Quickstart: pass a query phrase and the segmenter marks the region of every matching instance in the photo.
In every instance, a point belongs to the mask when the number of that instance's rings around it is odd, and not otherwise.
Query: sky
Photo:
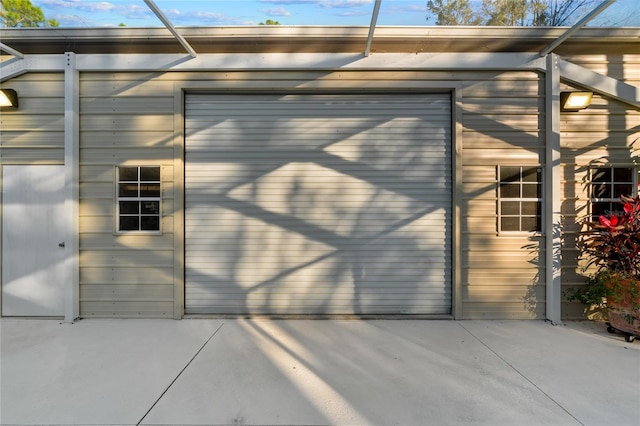
[[[282,25],[370,25],[374,0],[236,0],[232,1],[218,0],[155,0],[156,4],[176,27],[189,26],[221,26],[256,25],[269,19],[277,21]],[[108,27],[124,24],[128,27],[159,27],[163,25],[142,0],[111,0],[105,1],[83,0],[31,0],[34,5],[41,7],[47,19],[53,18],[57,20],[61,27]],[[435,19],[428,19],[426,7],[427,0],[383,0],[377,24],[382,25],[415,26],[435,25]],[[640,26],[640,0],[618,0],[589,25],[596,26]],[[471,0],[472,4],[481,5],[481,0]]]

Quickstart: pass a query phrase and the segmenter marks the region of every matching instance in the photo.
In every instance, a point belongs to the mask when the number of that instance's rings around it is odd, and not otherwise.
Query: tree
[[[525,19],[527,15],[529,7],[527,0],[483,0],[482,11],[485,16],[485,25],[492,26],[511,26],[524,25]]]
[[[1,0],[0,4],[2,7],[0,10],[0,22],[6,27],[58,27],[59,23],[54,19],[46,19],[41,8],[33,5],[30,0]]]
[[[567,26],[573,23],[586,12],[594,7],[600,0],[482,0],[482,7],[478,10],[474,10],[470,5],[469,0],[428,0],[427,5],[427,20],[436,17],[436,25],[477,25],[500,26]]]
[[[262,22],[259,23],[259,25],[279,25],[281,24],[277,21],[271,20],[272,19],[267,19],[264,23]]]
[[[565,26],[571,24],[569,20],[573,17],[573,21],[594,8],[598,1],[594,0],[570,0],[566,1],[550,0],[532,0],[531,12],[533,13],[533,25],[540,26]]]
[[[479,16],[474,11],[471,7],[469,0],[429,0],[427,3],[427,11],[436,17],[436,25],[480,25],[481,21]]]

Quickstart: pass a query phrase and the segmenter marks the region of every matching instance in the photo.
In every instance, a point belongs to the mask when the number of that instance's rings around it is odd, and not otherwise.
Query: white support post
[[[558,67],[558,56],[550,53],[546,58],[545,99],[545,127],[546,143],[544,191],[545,199],[544,213],[545,231],[545,239],[546,297],[546,319],[553,324],[562,324],[561,317],[561,189],[560,181],[561,175],[560,150],[560,73]]]
[[[79,72],[76,65],[76,53],[66,52],[65,57],[65,80],[64,147],[65,185],[67,193],[65,204],[65,209],[68,216],[66,223],[71,225],[67,232],[66,246],[67,256],[67,267],[70,272],[70,279],[65,283],[64,298],[64,310],[65,314],[64,321],[70,323],[79,317]]]

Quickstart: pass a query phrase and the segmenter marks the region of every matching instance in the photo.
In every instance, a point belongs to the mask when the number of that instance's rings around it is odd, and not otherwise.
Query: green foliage
[[[475,25],[498,26],[554,26],[569,25],[575,22],[582,14],[591,9],[597,4],[599,0],[483,0],[481,8],[477,9],[472,8],[469,0],[428,0],[427,5],[427,21],[436,18],[436,25]]]
[[[482,11],[486,18],[485,25],[492,26],[511,26],[524,25],[529,9],[528,0],[483,0]]]
[[[548,0],[535,0],[530,2],[532,3],[531,10],[533,14],[533,25],[542,26],[567,26],[573,24],[577,19],[587,12],[593,9],[600,2],[593,0],[570,0],[566,1]]]
[[[586,267],[595,266],[596,270],[595,274],[589,278],[585,286],[570,289],[565,293],[569,301],[575,300],[608,314],[610,310],[615,309],[623,313],[629,323],[638,320],[636,313],[640,310],[640,197],[632,197],[620,196],[624,208],[620,214],[600,215],[597,221],[585,220],[582,224],[587,228],[580,233],[577,245],[580,255],[586,257],[587,263]]]
[[[277,21],[271,20],[272,19],[268,19],[264,22],[260,22],[259,25],[279,25],[281,24]]]
[[[580,235],[578,241],[578,250],[588,258],[588,266],[595,265],[599,273],[603,270],[624,273],[634,277],[640,277],[640,197],[630,197],[622,196],[623,210],[620,214],[614,214],[607,216],[600,216],[598,221],[587,220],[582,223],[586,228]]]
[[[624,272],[615,272],[607,269],[603,269],[598,272],[589,278],[585,286],[577,288],[570,288],[564,293],[568,301],[576,301],[603,313],[606,317],[612,311],[618,311],[624,314],[625,319],[630,324],[639,319],[636,314],[640,309],[640,283],[636,277]]]
[[[46,19],[41,8],[33,5],[30,0],[1,0],[0,5],[3,7],[0,10],[0,22],[6,27],[58,27],[59,23],[54,19]]]
[[[436,25],[447,25],[451,26],[458,25],[480,25],[481,19],[474,11],[471,7],[469,0],[429,0],[427,3],[427,11],[436,17]]]
[[[610,293],[607,284],[612,278],[610,271],[602,271],[589,278],[586,285],[582,287],[568,289],[565,294],[568,301],[577,301],[587,306],[591,306],[598,310],[605,312],[607,311],[606,301]]]

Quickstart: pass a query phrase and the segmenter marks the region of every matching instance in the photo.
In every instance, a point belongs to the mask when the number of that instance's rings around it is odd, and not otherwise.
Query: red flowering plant
[[[600,215],[598,222],[585,221],[586,230],[582,231],[578,246],[589,259],[587,266],[595,265],[598,272],[605,270],[626,275],[635,278],[640,277],[640,197],[633,197],[620,196],[624,204],[621,212],[613,213],[608,216]]]
[[[577,244],[578,248],[587,261],[586,268],[595,267],[595,274],[589,278],[586,286],[575,289],[571,289],[568,293],[568,300],[577,300],[589,306],[594,306],[600,309],[611,318],[611,309],[616,310],[622,303],[626,306],[624,314],[627,322],[633,323],[640,320],[639,312],[640,306],[640,196],[632,197],[620,196],[623,207],[622,211],[599,216],[598,221],[585,220],[582,224],[584,229],[580,234]]]

